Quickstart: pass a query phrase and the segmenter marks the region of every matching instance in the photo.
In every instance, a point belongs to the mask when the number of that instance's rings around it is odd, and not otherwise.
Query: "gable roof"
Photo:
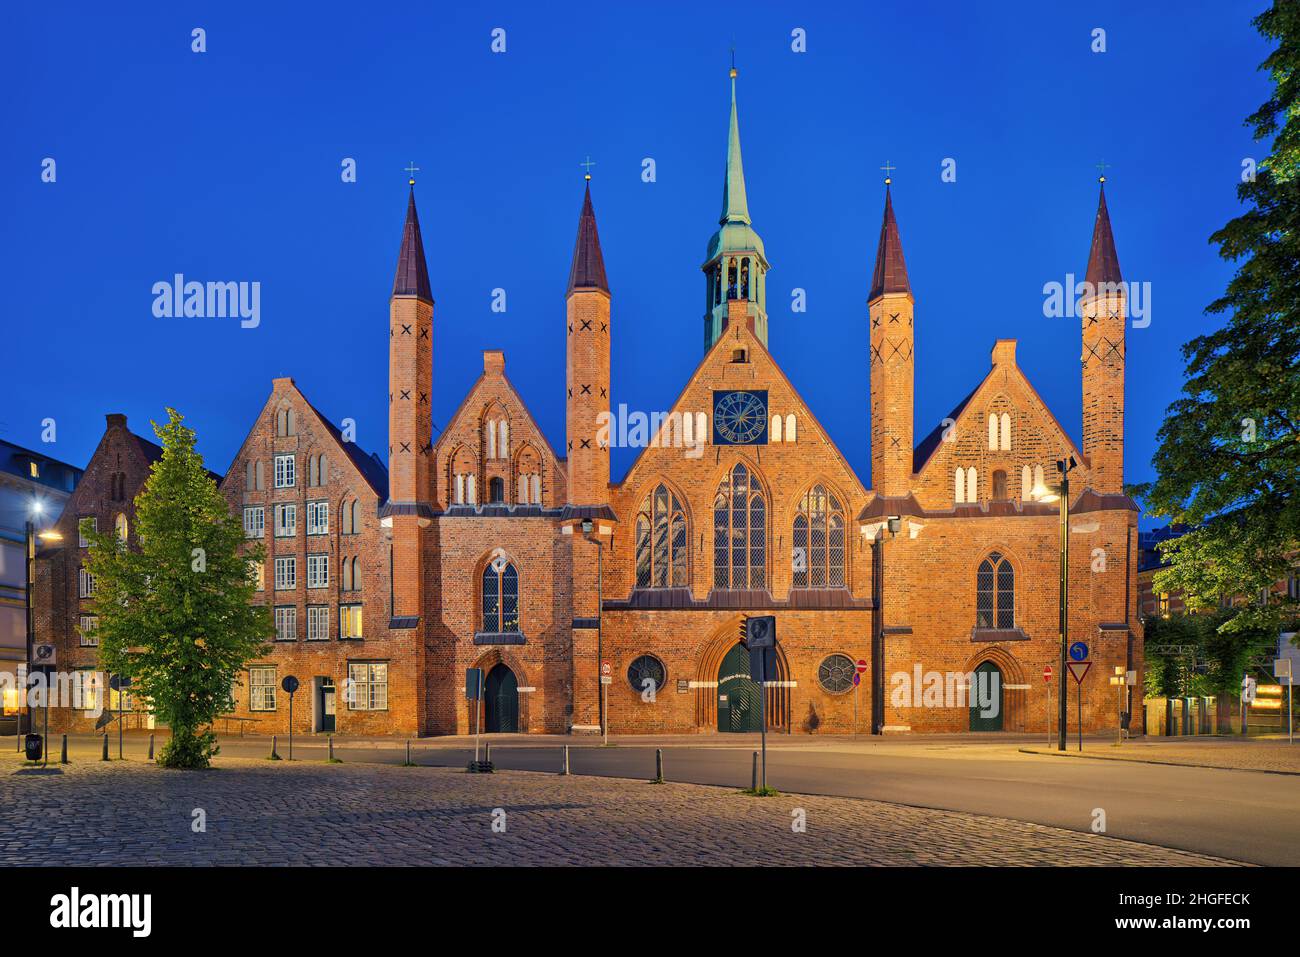
[[[500,374],[509,398],[516,402],[527,423],[540,438],[552,460],[562,467],[567,460],[556,454],[545,433],[538,425],[519,393],[503,370]],[[487,375],[486,369],[474,381],[448,421],[447,425],[433,444],[433,451],[436,455],[452,432],[455,424],[461,417],[473,397],[482,385]]]
[[[376,453],[366,453],[357,443],[344,440],[341,430],[336,426],[298,390],[305,404],[310,408],[361,474],[367,483],[377,495],[381,503],[386,500],[388,488],[388,470]]]

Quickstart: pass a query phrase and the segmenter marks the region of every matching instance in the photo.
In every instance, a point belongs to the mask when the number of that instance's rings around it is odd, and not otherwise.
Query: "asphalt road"
[[[784,792],[859,797],[914,806],[984,814],[1087,832],[1093,829],[1096,809],[1103,810],[1108,835],[1259,864],[1300,866],[1300,776],[1223,769],[1178,767],[1019,753],[1016,742],[980,744],[911,741],[905,744],[802,748],[780,742],[768,751],[767,784]],[[665,775],[669,780],[746,788],[751,780],[751,743],[716,744],[709,742],[664,745]],[[654,747],[631,743],[601,748],[595,741],[570,746],[571,773],[649,779],[654,775]],[[521,745],[517,739],[492,743],[492,761],[501,769],[557,772],[560,768],[563,739]],[[424,739],[414,743],[413,761],[424,766],[465,766],[473,751],[462,743]],[[336,741],[337,756],[346,761],[402,763],[406,751],[397,742],[382,744]],[[267,739],[222,739],[223,754],[245,757],[266,756]],[[294,758],[322,761],[327,747],[319,738],[295,738]],[[88,738],[72,742],[73,760],[98,758],[100,745]],[[145,743],[138,735],[126,738],[126,757],[143,758]],[[279,739],[280,756],[287,756],[287,740]]]

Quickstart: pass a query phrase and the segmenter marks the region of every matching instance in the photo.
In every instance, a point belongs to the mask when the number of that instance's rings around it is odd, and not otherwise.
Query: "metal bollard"
[[[109,755],[109,744],[107,731],[102,736],[102,755],[101,760],[106,761],[110,760]]]
[[[332,735],[328,737],[328,762],[335,762],[333,737]]]
[[[408,766],[412,763],[411,758],[411,744],[409,738],[406,742],[406,762]]]
[[[155,740],[154,735],[152,732],[149,737],[148,760],[153,761],[155,757]]]
[[[69,763],[68,758],[68,738],[66,733],[62,735],[60,763],[65,764]]]
[[[656,749],[656,771],[654,783],[664,783],[663,766],[663,758],[662,749]]]
[[[490,764],[491,762],[491,756],[490,749],[491,747],[490,742],[485,744],[485,751],[484,762]]]
[[[758,772],[759,752],[753,752],[752,777],[751,790],[757,792],[758,788]]]
[[[570,774],[569,759],[569,746],[566,744],[563,748],[563,764],[560,774],[566,776]]]
[[[272,735],[271,752],[269,758],[271,760],[280,760],[277,750],[277,735]]]

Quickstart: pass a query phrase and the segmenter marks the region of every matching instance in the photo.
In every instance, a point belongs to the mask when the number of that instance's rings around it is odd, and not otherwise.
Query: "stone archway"
[[[695,671],[696,707],[695,723],[697,732],[712,733],[719,730],[719,694],[723,693],[719,687],[720,670],[725,658],[739,646],[739,627],[743,616],[736,616],[717,628],[702,648],[697,658]],[[786,731],[790,726],[791,693],[789,664],[779,638],[776,649],[777,675],[770,679],[772,685],[766,689],[765,705],[769,730]]]

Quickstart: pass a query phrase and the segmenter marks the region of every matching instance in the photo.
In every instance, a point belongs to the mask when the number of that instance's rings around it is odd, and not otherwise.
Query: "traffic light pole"
[[[1069,558],[1068,532],[1069,510],[1069,485],[1068,472],[1063,465],[1061,478],[1060,499],[1060,597],[1059,623],[1060,637],[1059,660],[1058,751],[1066,751],[1068,708],[1068,687],[1065,678],[1067,671],[1068,616],[1069,585],[1068,580]],[[1081,688],[1076,693],[1081,693]]]

